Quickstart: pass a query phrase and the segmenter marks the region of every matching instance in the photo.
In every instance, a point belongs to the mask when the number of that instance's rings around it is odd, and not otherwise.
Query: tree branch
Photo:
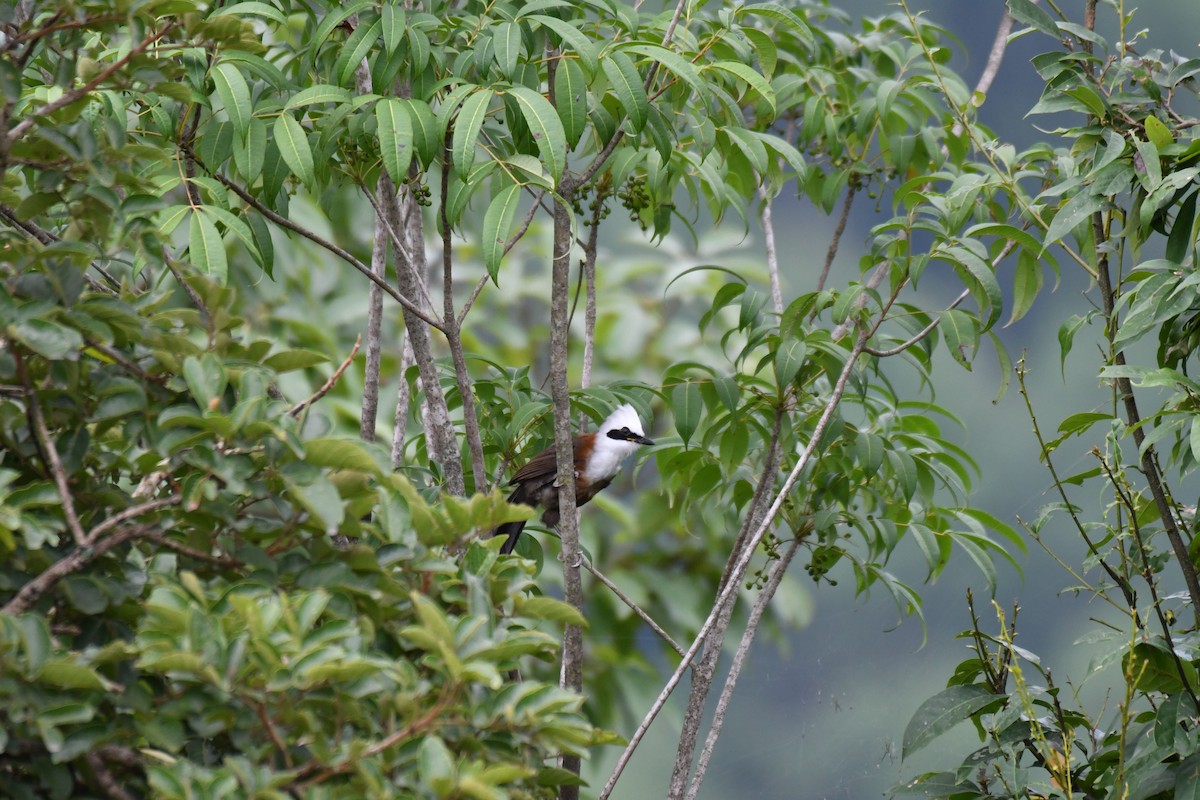
[[[304,410],[323,397],[334,387],[342,375],[352,362],[358,351],[362,341],[362,335],[359,334],[350,354],[323,385],[313,395],[289,409],[287,414],[297,419]],[[372,437],[367,441],[374,441],[373,430]]]
[[[653,618],[626,594],[612,581],[602,573],[586,558],[582,558],[581,563],[588,571],[610,590],[623,602],[680,656],[684,656],[684,650]]]

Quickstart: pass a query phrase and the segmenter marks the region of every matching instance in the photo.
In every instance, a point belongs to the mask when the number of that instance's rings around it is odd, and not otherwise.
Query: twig
[[[173,551],[190,558],[223,567],[238,567],[243,566],[243,562],[235,558],[228,556],[213,555],[172,540],[166,534],[159,532],[150,532],[142,537]]]
[[[452,129],[448,128],[445,134],[441,174],[442,188],[439,209],[442,231],[443,313],[444,329],[454,368],[455,378],[462,406],[464,435],[466,436],[471,465],[474,491],[480,491],[486,482],[486,473],[482,442],[471,379],[464,353],[461,335],[454,306],[452,229],[449,222],[448,205],[450,182]]]
[[[816,286],[816,291],[821,292],[825,286],[839,247],[840,240],[845,231],[852,206],[858,190],[857,182],[851,181],[848,187],[842,206],[826,255],[825,261]]]
[[[87,538],[76,511],[73,496],[70,490],[66,472],[46,425],[36,391],[29,377],[23,356],[15,349],[13,355],[20,382],[24,386],[27,405],[26,412],[44,464],[50,473],[60,499],[66,523],[77,545],[82,546]]]
[[[887,349],[878,349],[870,347],[864,348],[865,353],[879,358],[895,356],[905,351],[921,341],[937,328],[943,317],[939,314],[919,332],[901,344]],[[964,289],[957,298],[948,305],[945,311],[953,310],[970,295],[969,289]]]
[[[779,274],[779,268],[774,226],[773,222],[771,198],[767,194],[766,185],[760,185],[758,191],[762,204],[762,208],[760,216],[763,229],[771,296],[773,308],[778,315],[782,315],[784,309],[782,291]]]
[[[403,464],[406,441],[408,410],[410,399],[410,385],[406,376],[409,368],[413,366],[415,362],[408,339],[406,336],[402,343],[399,373],[400,377],[397,393],[394,417],[394,422],[391,457],[391,462],[393,469],[397,469]]]
[[[406,311],[415,315],[429,326],[441,331],[442,327],[441,323],[421,309],[410,299],[373,272],[371,268],[342,247],[295,223],[272,210],[244,189],[218,172],[209,171],[215,178],[232,191],[241,199],[269,220],[309,240],[345,261],[369,279],[385,293],[401,305]]]
[[[56,99],[28,113],[22,121],[11,128],[6,137],[9,147],[23,136],[35,123],[36,118],[46,116],[79,100],[91,92],[98,86],[127,65],[131,60],[140,55],[151,45],[163,37],[175,27],[176,23],[172,21],[165,24],[162,30],[148,35],[128,53],[100,72],[91,80],[82,86],[64,93]]]
[[[377,284],[372,283],[369,290],[367,322],[367,344],[362,407],[360,415],[360,437],[365,441],[375,442],[378,416],[382,346],[381,338],[382,322],[382,292]],[[378,276],[385,278],[388,240],[384,233],[382,216],[377,212],[374,221],[374,234],[372,248],[371,270]]]
[[[362,341],[362,335],[359,334],[350,354],[330,377],[313,395],[289,409],[287,414],[297,419],[304,410],[327,394],[336,384],[342,375],[352,362],[358,351]]]
[[[607,800],[636,749],[703,644],[724,606],[734,595],[757,547],[773,523],[788,496],[815,452],[833,417],[867,341],[879,326],[904,285],[901,280],[873,327],[861,332],[852,348],[808,443],[743,551],[730,579],[726,583],[712,609],[680,663],[631,737],[597,800]]]
[[[179,504],[183,499],[177,495],[164,498],[155,499],[138,505],[130,507],[108,517],[90,530],[84,540],[84,545],[89,546],[94,544],[107,532],[137,517]]]
[[[640,618],[679,655],[684,656],[684,649],[645,611],[613,582],[596,568],[587,558],[581,558],[582,566],[608,588]]]

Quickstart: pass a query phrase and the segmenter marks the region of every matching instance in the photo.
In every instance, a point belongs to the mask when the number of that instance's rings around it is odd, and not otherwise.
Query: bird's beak
[[[644,436],[638,436],[633,439],[634,443],[635,442],[642,445],[655,445],[654,441]]]

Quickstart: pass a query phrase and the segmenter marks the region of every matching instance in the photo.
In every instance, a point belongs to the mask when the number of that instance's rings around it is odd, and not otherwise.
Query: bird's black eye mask
[[[609,438],[621,441],[628,441],[636,438],[634,434],[627,427],[623,427],[618,430],[611,430],[606,433]]]

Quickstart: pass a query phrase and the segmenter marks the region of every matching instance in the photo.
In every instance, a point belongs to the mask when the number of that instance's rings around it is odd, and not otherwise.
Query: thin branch
[[[358,352],[362,341],[362,335],[359,334],[350,354],[330,377],[313,395],[289,409],[287,414],[297,419],[304,411],[304,410],[323,397],[335,386],[341,376],[350,365]]]
[[[360,414],[360,439],[372,442],[376,440],[382,354],[382,292],[377,284],[373,282],[369,290],[367,314],[367,344],[364,376],[362,408]],[[371,267],[372,271],[381,278],[385,278],[388,242],[380,215],[376,213],[374,221]]]
[[[449,348],[462,407],[464,431],[470,456],[474,490],[481,491],[486,481],[486,474],[481,433],[479,427],[472,382],[464,354],[461,335],[454,306],[452,230],[449,221],[448,212],[451,160],[451,143],[452,131],[449,127],[445,133],[441,174],[442,182],[439,206],[442,234],[443,307],[444,330]]]
[[[870,347],[864,348],[865,353],[880,358],[894,356],[904,352],[924,339],[937,328],[944,316],[939,314],[919,332],[901,344],[887,349],[878,349]],[[942,313],[954,309],[971,294],[969,289],[964,289],[960,294]]]
[[[44,117],[78,101],[91,92],[173,29],[177,23],[168,22],[159,32],[149,34],[127,54],[97,74],[94,78],[84,85],[63,93],[60,97],[28,113],[22,121],[11,128],[6,137],[9,147],[23,136],[35,123],[37,117]]]
[[[596,195],[588,236],[584,249],[584,256],[581,267],[582,277],[585,284],[585,318],[583,358],[580,383],[582,389],[590,385],[593,366],[595,345],[595,332],[597,316],[596,301],[596,268],[599,228],[603,213],[605,197],[598,188]]]
[[[176,505],[182,501],[180,496],[171,496],[148,501],[136,506],[132,506],[108,517],[91,529],[84,540],[84,547],[93,545],[107,532],[125,523],[143,515]]]
[[[840,244],[840,240],[847,226],[848,220],[858,189],[857,183],[853,181],[849,185],[842,206],[826,255],[822,270],[817,283],[816,291],[821,292],[824,288],[827,281]]]
[[[24,359],[19,351],[14,350],[13,354],[20,382],[25,387],[26,409],[31,429],[35,437],[44,465],[50,473],[58,493],[67,526],[77,545],[83,546],[86,536],[77,513],[66,472],[45,422],[36,391],[28,374]]]
[[[415,361],[408,338],[405,336],[402,343],[399,373],[400,377],[396,398],[391,456],[391,462],[393,469],[397,469],[403,465],[406,442],[407,424],[409,405],[411,398],[411,388],[406,376],[409,368],[415,365]]]
[[[194,560],[205,562],[217,566],[233,568],[243,566],[244,562],[229,556],[214,555],[185,545],[172,539],[160,532],[150,532],[141,537]]]
[[[680,656],[684,656],[684,650],[653,618],[606,576],[602,573],[586,558],[581,559],[582,566],[608,588],[640,618]]]
[[[381,277],[375,274],[369,266],[338,245],[276,213],[244,189],[218,172],[214,173],[210,171],[211,175],[259,213],[276,224],[309,240],[345,261],[369,279],[385,293],[397,302],[408,312],[413,314],[426,324],[440,331],[444,330],[441,323],[421,309],[411,300]]]
[[[773,222],[771,198],[767,194],[766,185],[760,185],[758,190],[762,204],[761,217],[767,261],[770,290],[773,308],[778,315],[782,315],[784,308],[774,227]]]
[[[808,442],[752,537],[745,547],[730,579],[724,586],[711,611],[680,663],[631,737],[597,800],[607,800],[611,795],[620,777],[649,728],[664,706],[703,644],[726,603],[734,596],[753,555],[815,452],[839,405],[853,371],[870,336],[874,334],[904,284],[902,280],[874,325],[860,333],[833,388],[832,392]]]

